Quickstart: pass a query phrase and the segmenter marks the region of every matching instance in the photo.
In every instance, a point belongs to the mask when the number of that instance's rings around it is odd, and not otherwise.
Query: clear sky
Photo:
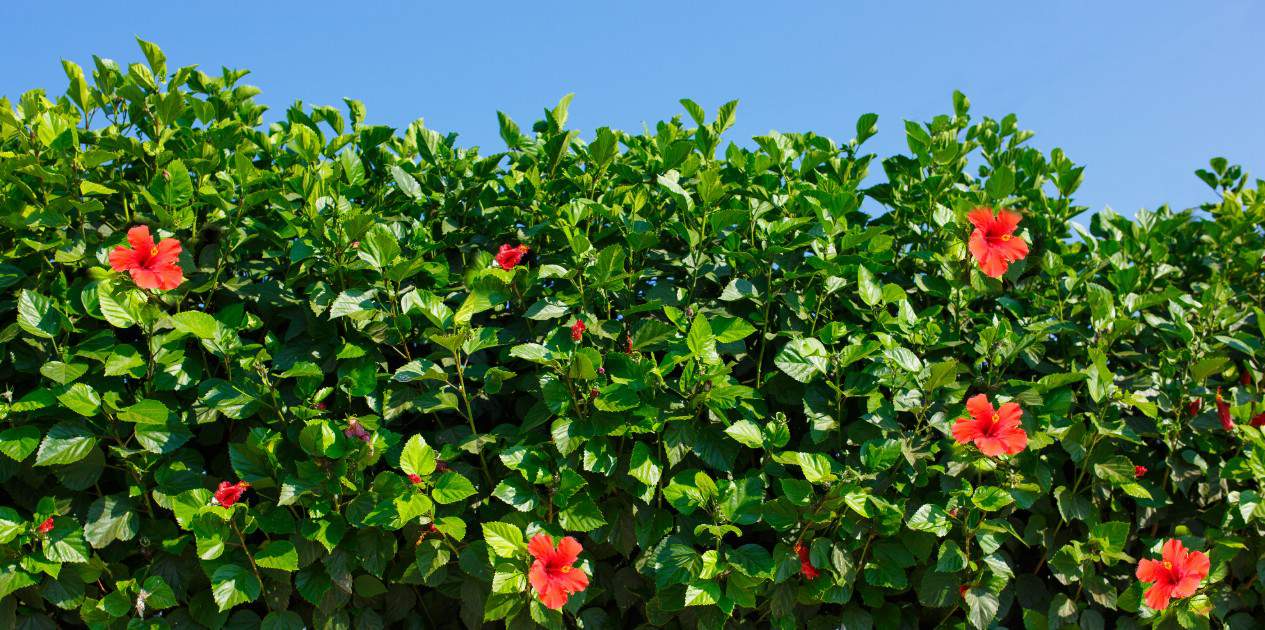
[[[1078,201],[1096,211],[1107,205],[1126,215],[1167,202],[1183,208],[1210,199],[1209,191],[1192,173],[1218,154],[1265,178],[1265,36],[1265,3],[1253,0],[1189,2],[1115,0],[1038,2],[991,1],[676,2],[440,2],[126,1],[7,0],[0,8],[0,95],[14,96],[36,86],[61,95],[67,83],[58,60],[68,58],[88,68],[94,53],[123,63],[144,60],[132,37],[137,35],[161,45],[172,67],[194,64],[213,74],[223,65],[253,70],[246,82],[259,86],[274,116],[294,101],[341,106],[344,95],[364,101],[371,122],[401,127],[421,116],[432,129],[459,132],[462,144],[500,150],[495,111],[504,110],[525,128],[565,93],[576,92],[569,124],[589,138],[598,125],[633,130],[683,112],[677,99],[691,97],[711,113],[724,101],[739,98],[738,120],[727,139],[740,142],[768,131],[814,131],[846,142],[862,112],[878,112],[880,133],[869,146],[882,155],[905,149],[902,119],[922,120],[951,111],[952,89],[967,93],[975,116],[1017,114],[1039,148],[1062,147],[1073,160],[1088,166]]]

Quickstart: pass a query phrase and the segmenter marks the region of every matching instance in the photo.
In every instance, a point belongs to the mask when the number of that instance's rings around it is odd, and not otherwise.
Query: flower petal
[[[567,593],[575,593],[580,592],[586,589],[589,583],[589,578],[582,569],[576,568],[572,568],[571,570],[557,574],[553,578],[553,582]]]
[[[1172,538],[1165,542],[1162,548],[1161,553],[1163,560],[1170,563],[1175,567],[1183,566],[1187,558],[1187,552],[1181,540],[1176,538]]]
[[[1172,596],[1173,587],[1170,584],[1158,583],[1148,589],[1145,593],[1144,599],[1149,607],[1157,611],[1166,609]]]
[[[549,562],[556,554],[552,538],[548,534],[538,533],[528,542],[528,551],[535,559]]]
[[[1004,209],[998,211],[995,222],[993,224],[992,228],[996,234],[1013,234],[1022,217],[1018,213]]]
[[[540,601],[548,608],[556,610],[560,610],[566,604],[569,594],[554,581],[550,581],[543,590],[538,591]]]
[[[986,275],[993,278],[1001,278],[1006,272],[1009,265],[1008,261],[995,249],[990,247],[985,255],[979,259],[980,270]]]
[[[968,412],[976,421],[991,423],[995,410],[993,406],[989,401],[987,395],[982,393],[974,396],[967,400],[966,406]]]
[[[162,283],[157,272],[152,271],[144,268],[136,268],[129,270],[134,283],[139,287],[145,289],[160,289]]]
[[[1002,430],[997,437],[1000,442],[1003,449],[1007,454],[1014,455],[1024,450],[1028,442],[1028,437],[1025,431],[1021,428],[1011,428]]]
[[[547,588],[549,583],[547,568],[544,561],[537,558],[530,567],[528,576],[531,586],[539,593],[543,593]]]
[[[578,560],[578,555],[584,550],[581,545],[574,537],[568,536],[563,538],[558,542],[557,551],[554,557],[554,562],[559,565],[572,565]]]
[[[159,268],[155,272],[157,276],[160,290],[170,290],[175,288],[181,284],[184,280],[183,273],[181,268],[173,265]]]
[[[1021,238],[1017,237],[1013,237],[1008,240],[997,241],[991,244],[992,251],[997,255],[1010,262],[1024,259],[1029,254],[1029,245]]]
[[[182,250],[182,245],[177,239],[164,239],[156,245],[157,253],[148,260],[149,266],[153,267],[174,265],[176,262]]]
[[[969,222],[978,229],[987,232],[994,224],[996,220],[992,208],[978,207],[971,211],[967,217]]]
[[[1193,576],[1202,579],[1207,576],[1210,570],[1210,562],[1208,556],[1204,553],[1200,551],[1192,551],[1186,559],[1184,569],[1187,576]]]
[[[957,442],[961,444],[969,443],[979,438],[983,435],[978,421],[973,419],[963,418],[958,418],[952,428],[952,434]]]
[[[1023,412],[1019,404],[1014,402],[1008,402],[1003,404],[999,407],[997,412],[999,417],[998,426],[999,429],[1012,429],[1021,426],[1020,420],[1023,414]]]
[[[127,234],[127,240],[132,247],[137,253],[147,257],[150,251],[154,246],[154,242],[149,229],[147,225],[140,225],[130,229]]]
[[[1187,575],[1179,580],[1172,588],[1172,596],[1176,598],[1182,598],[1191,596],[1197,591],[1202,580],[1201,577],[1194,575]]]
[[[1143,582],[1153,583],[1162,581],[1167,576],[1167,571],[1163,566],[1163,562],[1150,559],[1142,559],[1139,564],[1135,574],[1137,579]]]
[[[975,440],[975,444],[984,455],[991,457],[996,457],[1006,452],[1006,448],[1002,440],[996,437],[980,437]]]
[[[109,261],[113,270],[119,272],[126,271],[139,266],[139,254],[134,250],[121,246],[117,246],[109,255]]]

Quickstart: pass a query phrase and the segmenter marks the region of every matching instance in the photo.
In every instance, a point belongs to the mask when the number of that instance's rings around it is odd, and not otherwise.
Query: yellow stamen
[[[1004,234],[1000,237],[1003,242],[1011,240],[1012,236],[1012,235],[1008,234]]]
[[[564,574],[569,572],[574,567],[568,566],[564,566],[559,570]]]
[[[1163,561],[1163,565],[1166,570],[1171,570],[1173,565],[1172,564],[1172,563],[1168,561]]]
[[[156,256],[158,252],[158,248],[156,246],[153,246],[150,252],[150,256]]]
[[[992,417],[992,421],[995,423],[1000,421],[999,413],[998,413],[994,413]]]

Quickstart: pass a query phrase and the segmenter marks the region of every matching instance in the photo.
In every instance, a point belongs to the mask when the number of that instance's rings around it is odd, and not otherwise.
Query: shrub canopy
[[[269,126],[242,71],[170,70],[158,47],[142,41],[145,62],[126,67],[95,57],[91,75],[64,61],[70,88],[54,101],[37,89],[0,105],[0,379],[0,485],[0,626],[355,628],[456,626],[886,628],[923,626],[1130,627],[1164,619],[1189,628],[1264,623],[1265,437],[1251,422],[1262,410],[1263,186],[1219,158],[1198,173],[1216,193],[1200,210],[1140,210],[1133,220],[1102,210],[1080,229],[1073,195],[1084,174],[1063,152],[1034,150],[1013,116],[972,118],[966,98],[955,93],[952,113],[904,126],[909,152],[879,159],[862,148],[877,129],[875,115],[862,116],[845,144],[811,133],[768,133],[747,146],[721,142],[737,104],[710,113],[684,99],[685,114],[637,135],[603,128],[585,138],[566,126],[569,96],[526,130],[500,115],[504,151],[487,154],[416,122],[403,131],[367,123],[364,105],[293,107]],[[1009,256],[998,279],[983,274],[973,254],[971,212],[978,207],[1015,210],[1026,257]],[[1142,601],[1151,581],[1163,586],[1175,538],[1210,564],[1160,612]],[[997,444],[980,441],[1015,411],[1022,412]],[[155,243],[125,240],[134,226],[146,226]]]

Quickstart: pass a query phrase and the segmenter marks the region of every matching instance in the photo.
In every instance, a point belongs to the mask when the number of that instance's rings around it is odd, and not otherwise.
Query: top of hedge
[[[171,70],[158,47],[141,41],[146,62],[126,67],[95,57],[91,75],[64,61],[70,88],[54,100],[39,90],[0,103],[0,487],[0,619],[5,627],[433,627],[489,625],[571,627],[1130,627],[1150,623],[1247,627],[1262,621],[1265,446],[1261,400],[1265,197],[1240,169],[1219,158],[1197,173],[1216,193],[1200,210],[1094,214],[1087,230],[1071,223],[1083,170],[1061,152],[1031,149],[1014,116],[972,119],[965,96],[954,94],[952,113],[905,126],[909,153],[880,158],[863,150],[878,121],[866,114],[843,144],[812,133],[770,133],[746,147],[723,141],[737,103],[710,114],[684,99],[685,114],[636,135],[604,128],[585,136],[567,127],[568,97],[526,130],[500,115],[504,152],[486,154],[417,122],[402,130],[368,124],[364,106],[292,108],[267,128],[242,71]]]

